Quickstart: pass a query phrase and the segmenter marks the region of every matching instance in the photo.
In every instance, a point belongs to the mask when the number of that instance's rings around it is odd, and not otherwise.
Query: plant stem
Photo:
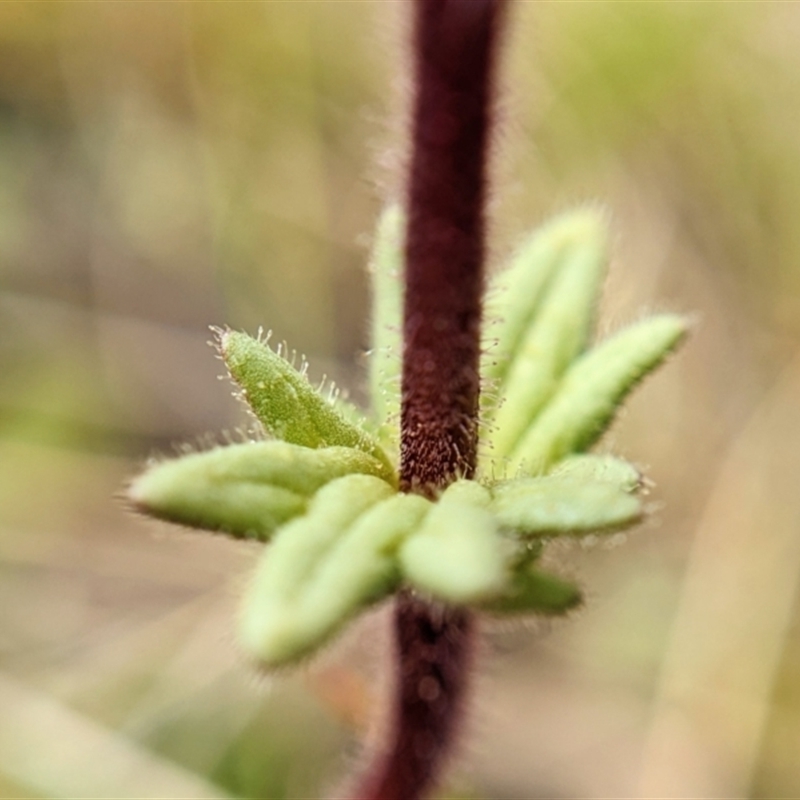
[[[415,0],[414,40],[415,80],[410,177],[408,183],[401,425],[401,489],[433,496],[457,477],[472,477],[476,464],[478,422],[480,326],[483,277],[486,183],[494,65],[505,0]],[[398,684],[389,748],[357,795],[366,800],[418,800],[434,786],[458,730],[472,652],[473,619],[469,611],[430,603],[407,591],[398,597],[395,619],[398,656]]]
[[[492,71],[501,0],[416,0],[415,40],[416,92],[413,123],[413,144],[408,192],[401,425],[401,479],[405,488],[429,494],[442,488],[458,475],[471,476],[476,463],[481,301],[483,291],[484,217]]]

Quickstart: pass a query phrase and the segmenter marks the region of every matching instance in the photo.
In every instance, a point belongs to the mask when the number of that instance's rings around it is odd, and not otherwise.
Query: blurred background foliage
[[[206,343],[211,322],[254,331],[261,324],[309,356],[314,375],[330,374],[362,400],[368,290],[363,267],[370,230],[380,207],[400,187],[408,69],[402,52],[408,2],[15,2],[0,3],[0,780],[1,797],[317,797],[337,792],[381,712],[389,661],[386,609],[379,610],[321,658],[292,675],[257,676],[240,658],[230,631],[237,595],[260,549],[132,518],[114,496],[149,455],[245,422]],[[685,351],[639,392],[602,449],[613,448],[646,467],[654,480],[652,520],[631,536],[563,548],[561,568],[588,587],[588,607],[565,624],[486,625],[472,724],[444,797],[800,797],[800,255],[800,7],[792,3],[516,3],[506,48],[492,220],[495,267],[526,230],[561,209],[599,201],[611,210],[616,244],[601,317],[606,332],[652,308],[694,312],[698,325]]]

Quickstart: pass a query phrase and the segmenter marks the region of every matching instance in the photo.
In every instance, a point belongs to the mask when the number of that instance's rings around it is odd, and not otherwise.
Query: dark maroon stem
[[[487,150],[491,107],[491,78],[501,7],[501,0],[416,0],[414,43],[417,90],[413,122],[413,142],[408,193],[401,426],[401,480],[404,488],[429,493],[445,485],[458,475],[471,476],[475,468],[479,383],[480,325],[483,276]]]
[[[457,477],[471,477],[476,467],[479,385],[480,325],[483,278],[486,181],[495,59],[505,0],[415,0],[414,36],[415,86],[410,177],[408,186],[401,426],[401,489],[433,496]],[[430,604],[407,591],[399,596],[396,609],[396,640],[399,662],[398,686],[388,749],[357,795],[364,800],[418,800],[434,786],[458,730],[471,660],[473,620],[468,610]]]

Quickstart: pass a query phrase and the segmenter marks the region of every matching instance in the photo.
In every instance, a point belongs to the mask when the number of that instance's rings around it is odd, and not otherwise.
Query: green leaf
[[[577,360],[568,371],[557,391],[544,410],[533,423],[511,455],[511,470],[523,470],[529,474],[541,473],[568,454],[587,450],[607,428],[626,395],[676,347],[687,331],[687,321],[678,315],[661,315],[643,321],[624,330],[605,341]]]
[[[408,537],[400,547],[399,560],[404,576],[410,584],[444,601],[459,604],[470,604],[498,594],[505,585],[514,545],[499,533],[498,524],[488,507],[491,500],[488,490],[473,481],[459,481],[449,486],[428,514],[419,529]]]
[[[387,480],[393,473],[392,465],[377,441],[361,427],[351,423],[311,386],[306,377],[266,344],[243,333],[225,330],[220,336],[220,350],[232,377],[241,386],[244,397],[261,423],[270,434],[287,442],[311,448],[338,446],[360,449],[385,464]]]
[[[486,333],[489,338],[482,368],[482,376],[489,381],[498,381],[502,379],[528,328],[535,317],[549,281],[555,272],[560,268],[565,255],[576,242],[586,237],[586,229],[592,230],[603,224],[602,217],[595,209],[579,209],[555,217],[529,234],[512,256],[509,266],[493,276],[487,292],[484,316],[487,322]]]
[[[342,389],[331,381],[325,385],[324,390],[328,396],[326,400],[344,420],[352,426],[367,433],[371,438],[378,440],[380,432],[379,427],[372,418],[366,415],[364,410],[349,399],[348,392]]]
[[[564,474],[533,478],[525,478],[504,482],[495,487],[492,509],[503,526],[527,535],[548,536],[617,530],[637,522],[641,517],[643,509],[638,498],[609,481]]]
[[[331,636],[360,608],[380,598],[395,587],[398,577],[394,554],[400,540],[416,527],[431,504],[421,497],[394,494],[387,484],[374,478],[352,475],[337,480],[322,488],[310,504],[308,514],[290,523],[280,530],[263,557],[242,604],[239,633],[244,648],[267,667],[295,661],[311,653]]]
[[[620,458],[608,455],[581,454],[568,457],[558,462],[549,474],[553,476],[567,477],[592,481],[603,481],[613,484],[623,491],[632,492],[640,487],[642,480],[641,474],[634,466]]]
[[[591,330],[598,293],[608,260],[607,233],[603,220],[598,214],[585,211],[565,219],[560,230],[563,240],[555,273],[545,288],[542,299],[519,339],[519,343],[509,355],[502,395],[503,399],[493,418],[491,439],[494,457],[503,457],[511,452],[521,436],[555,391],[562,375],[585,346]],[[525,302],[524,296],[517,299],[519,305]]]
[[[277,527],[306,510],[308,497],[325,484],[341,476],[356,473],[386,477],[385,465],[360,450],[340,447],[313,449],[276,441],[231,445],[155,464],[135,480],[129,488],[128,496],[137,508],[155,517],[194,527],[223,531],[238,537],[267,538]]]
[[[500,596],[482,604],[482,609],[492,613],[505,615],[509,614],[536,613],[550,615],[561,615],[580,605],[582,601],[580,590],[572,584],[546,572],[528,567],[520,570],[513,575],[509,588]]]
[[[378,222],[369,266],[372,291],[372,337],[369,367],[371,402],[375,418],[382,426],[383,438],[396,441],[399,434],[400,389],[402,345],[403,261],[403,240],[405,224],[405,216],[399,205],[391,205],[383,212]]]

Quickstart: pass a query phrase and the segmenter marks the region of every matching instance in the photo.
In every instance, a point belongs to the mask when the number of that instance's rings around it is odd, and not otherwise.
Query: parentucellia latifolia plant
[[[261,431],[250,440],[152,464],[128,489],[135,508],[166,521],[267,543],[241,604],[237,638],[247,654],[267,668],[298,663],[315,653],[357,615],[402,588],[433,600],[494,615],[562,615],[582,602],[578,587],[538,566],[544,549],[553,538],[615,532],[640,522],[644,512],[640,471],[620,458],[590,452],[633,387],[665,359],[687,333],[687,319],[671,314],[652,316],[590,345],[597,303],[608,261],[607,225],[601,212],[586,208],[559,216],[531,234],[491,282],[485,299],[479,460],[474,480],[458,479],[434,497],[398,491],[398,479],[404,213],[390,206],[378,222],[370,267],[373,288],[372,349],[369,355],[370,412],[366,414],[333,391],[321,391],[309,382],[304,358],[298,369],[284,346],[271,349],[268,336],[255,338],[232,330],[216,330],[216,344],[241,397],[258,422]]]

